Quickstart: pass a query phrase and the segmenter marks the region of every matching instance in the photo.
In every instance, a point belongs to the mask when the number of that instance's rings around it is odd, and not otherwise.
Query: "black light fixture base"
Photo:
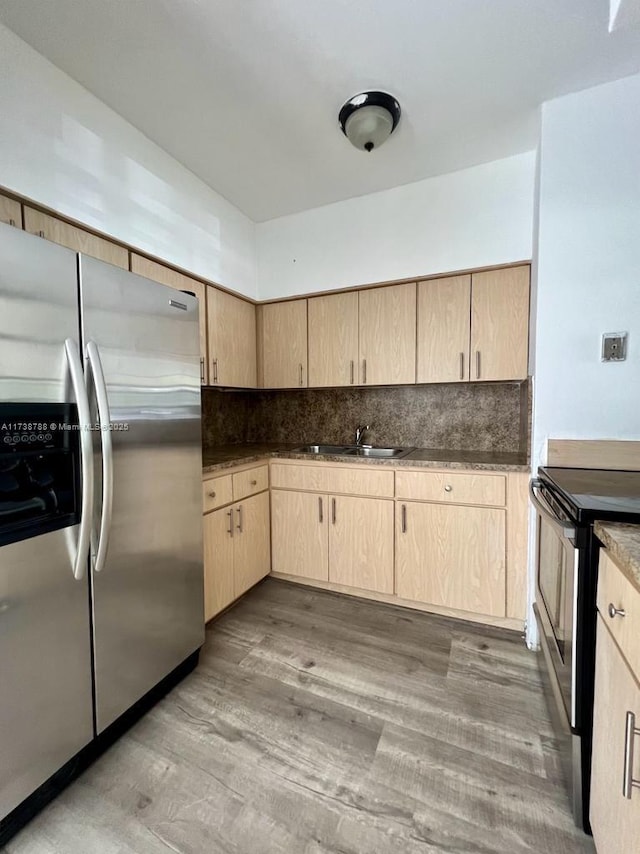
[[[398,125],[401,114],[401,108],[399,103],[396,98],[387,93],[379,91],[366,91],[358,94],[349,99],[341,108],[338,116],[339,122],[342,132],[346,135],[346,123],[350,116],[359,109],[366,106],[379,106],[387,110],[390,114],[392,118],[392,133]],[[373,147],[367,149],[369,152]]]

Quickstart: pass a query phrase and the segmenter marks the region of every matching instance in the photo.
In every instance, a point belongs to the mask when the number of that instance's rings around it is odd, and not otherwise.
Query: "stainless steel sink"
[[[392,458],[399,457],[410,452],[410,449],[404,448],[394,448],[358,447],[347,451],[347,455],[375,458]]]
[[[312,445],[306,445],[299,448],[295,449],[295,453],[299,453],[317,455],[339,455],[348,454],[351,450],[349,446],[339,445],[330,445],[314,444]]]
[[[330,445],[315,444],[311,445],[306,445],[299,448],[295,449],[295,453],[314,455],[335,455],[354,456],[374,458],[398,458],[411,452],[412,448],[403,448],[397,447],[389,448],[385,448],[348,445]]]

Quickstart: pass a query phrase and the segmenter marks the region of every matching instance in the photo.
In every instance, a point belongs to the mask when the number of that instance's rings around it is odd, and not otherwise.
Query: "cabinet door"
[[[464,275],[418,282],[418,331],[417,354],[417,383],[427,383],[469,381],[470,318],[471,296],[471,275]]]
[[[270,531],[269,508],[269,492],[264,492],[234,505],[235,520],[234,541],[234,587],[235,597],[239,596],[254,585],[270,572]]]
[[[394,503],[388,500],[338,496],[331,497],[330,505],[329,546],[329,581],[336,583],[388,594],[393,594],[393,585]]]
[[[2,195],[0,195],[0,222],[2,222],[22,229],[22,220],[21,205],[19,202]]]
[[[234,599],[234,566],[233,539],[230,532],[233,521],[233,511],[231,507],[212,512],[203,516],[204,557],[205,621],[209,620],[229,605]]]
[[[308,302],[309,359],[308,374],[309,387],[320,387],[345,386],[357,383],[358,361],[358,296],[356,292],[311,298]]]
[[[362,384],[404,384],[415,383],[416,377],[416,283],[410,283],[359,291],[359,329],[360,367],[359,378]]]
[[[262,364],[262,386],[266,388],[282,388],[307,386],[307,299],[261,305]]]
[[[208,339],[209,347],[209,385],[219,385],[231,387],[253,388],[257,385],[256,330],[255,305],[209,285],[207,292]]]
[[[522,266],[472,274],[471,360],[471,380],[513,380],[526,378],[528,366],[529,312],[529,266]]]
[[[329,496],[300,492],[273,490],[271,496],[271,518],[273,571],[325,581],[329,580],[328,563],[328,520],[330,501]]]
[[[68,223],[29,207],[24,206],[24,230],[71,249],[76,252],[80,252],[124,269],[129,270],[129,252],[126,248]]]
[[[635,714],[635,726],[640,728],[640,688],[608,631],[602,617],[598,615],[594,716],[590,820],[598,854],[620,854],[637,850],[640,837],[640,789],[632,786],[630,799],[622,795],[625,772],[625,755],[633,758],[631,772],[634,780],[640,780],[640,736],[627,731],[627,713]]]
[[[505,560],[505,510],[476,507],[407,502],[397,505],[396,542],[396,594],[402,598],[490,616],[504,617],[506,605]]]
[[[201,384],[206,386],[208,365],[207,350],[207,323],[206,300],[206,285],[200,282],[156,262],[139,255],[132,253],[131,258],[131,272],[145,277],[180,291],[189,291],[195,294],[200,303],[199,314],[200,347],[201,359]]]

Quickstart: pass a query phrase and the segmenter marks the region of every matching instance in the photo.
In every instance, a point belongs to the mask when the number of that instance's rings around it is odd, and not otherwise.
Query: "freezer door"
[[[0,222],[0,400],[15,402],[62,402],[70,399],[69,380],[64,344],[66,337],[78,341],[79,331],[77,289],[77,256],[74,252]]]
[[[96,504],[94,519],[92,586],[97,729],[100,733],[202,644],[204,638],[201,479],[200,364],[197,299],[87,257],[80,256],[80,274],[83,338],[96,421],[110,427],[110,442],[104,429],[95,433]]]
[[[75,525],[0,547],[0,821],[93,738],[88,574],[80,571],[74,579],[74,565],[78,551],[79,525]],[[0,401],[5,402],[76,402],[69,377],[65,339],[72,339],[79,365],[76,254],[6,225],[0,225]],[[11,451],[4,444],[0,448],[0,467],[11,468]]]

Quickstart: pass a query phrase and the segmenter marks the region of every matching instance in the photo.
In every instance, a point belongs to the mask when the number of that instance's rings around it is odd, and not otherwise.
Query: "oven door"
[[[562,512],[544,488],[540,480],[532,479],[530,487],[531,498],[537,512],[537,614],[542,634],[541,640],[552,671],[550,675],[556,697],[561,703],[567,722],[572,729],[576,729],[576,649],[575,644],[577,624],[578,572],[579,552],[575,544],[576,531],[574,525],[562,516]]]

